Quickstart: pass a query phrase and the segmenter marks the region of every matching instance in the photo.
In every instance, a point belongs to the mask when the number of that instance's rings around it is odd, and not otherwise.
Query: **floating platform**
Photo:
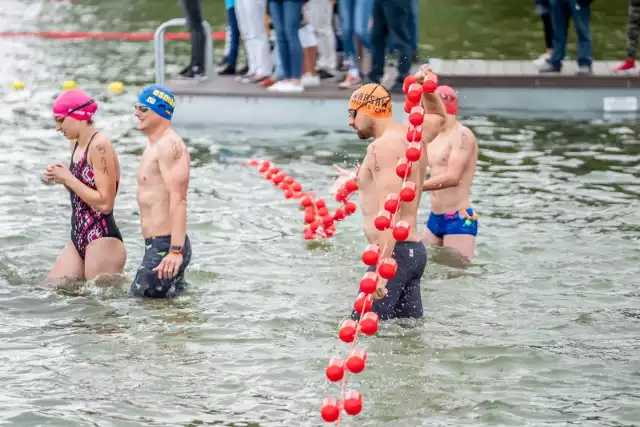
[[[477,115],[500,115],[514,117],[547,117],[600,118],[608,116],[636,117],[639,111],[640,73],[615,74],[612,70],[620,61],[595,61],[592,75],[576,75],[576,64],[566,61],[562,73],[539,73],[530,61],[432,60],[430,65],[440,78],[440,84],[451,86],[459,92],[460,116]],[[294,94],[274,93],[256,85],[238,82],[232,77],[214,75],[203,81],[170,80],[165,84],[176,94],[177,104],[174,119],[177,125],[194,126],[207,126],[217,124],[247,124],[247,117],[256,125],[296,125],[338,128],[347,126],[347,103],[352,91],[339,89],[335,80],[326,80],[318,87],[305,88],[305,92]],[[394,95],[394,118],[405,121],[402,95]],[[395,77],[395,69],[389,68],[382,83],[390,84]]]

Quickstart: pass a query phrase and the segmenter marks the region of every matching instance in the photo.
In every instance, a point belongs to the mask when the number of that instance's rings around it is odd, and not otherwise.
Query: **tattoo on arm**
[[[104,175],[109,176],[108,171],[107,163],[105,158],[104,156],[106,152],[105,148],[104,148],[103,144],[98,144],[96,147],[97,149],[100,154],[100,167],[101,167],[104,174]]]
[[[181,157],[182,153],[178,144],[178,142],[174,137],[173,139],[172,137],[171,142],[173,153],[173,158],[174,160],[178,160]]]
[[[376,172],[380,172],[380,167],[377,160],[377,156],[376,154],[375,147],[372,147],[371,150],[371,154],[373,158],[374,162],[374,169]]]
[[[468,138],[466,134],[464,133],[462,133],[458,148],[461,150],[465,150],[467,146],[467,142]]]

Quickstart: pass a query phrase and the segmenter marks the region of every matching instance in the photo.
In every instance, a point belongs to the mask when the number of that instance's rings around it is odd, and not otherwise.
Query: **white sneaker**
[[[545,52],[546,53],[541,54],[538,58],[533,61],[533,63],[536,67],[540,68],[541,67],[550,59],[551,55]]]
[[[316,75],[306,74],[302,76],[301,80],[301,84],[305,87],[316,87],[320,85],[320,77]]]
[[[280,92],[289,93],[300,93],[304,91],[304,86],[300,83],[295,83],[291,81],[289,81],[285,84],[287,85],[283,85],[276,91]]]
[[[278,89],[284,85],[288,84],[288,81],[285,81],[281,80],[276,82],[267,88],[268,91],[277,92],[280,90]]]

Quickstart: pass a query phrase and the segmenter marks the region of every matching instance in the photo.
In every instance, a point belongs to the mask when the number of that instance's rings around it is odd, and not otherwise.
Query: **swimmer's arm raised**
[[[96,210],[102,213],[108,213],[113,210],[116,193],[116,185],[117,167],[115,150],[111,144],[102,140],[89,147],[88,160],[93,169],[96,190],[90,188],[72,175],[65,184],[84,201]]]
[[[187,212],[187,193],[189,181],[189,156],[185,146],[175,135],[158,143],[158,158],[159,168],[166,188],[169,195],[169,201],[171,228],[171,245],[184,245],[186,232]]]
[[[388,144],[379,144],[373,143],[370,152],[373,162],[369,162],[371,171],[373,175],[377,194],[378,206],[383,207],[389,193],[394,193],[398,194],[402,186],[402,180],[396,173],[396,167],[398,159],[394,151],[390,148]],[[392,256],[396,241],[392,235],[392,229],[390,228],[379,234],[379,239],[378,244],[381,250],[381,259]]]
[[[473,152],[473,147],[475,143],[475,136],[469,131],[464,129],[452,144],[452,147],[447,166],[447,170],[443,173],[435,176],[424,181],[423,186],[423,191],[431,191],[458,186],[461,182],[461,176]]]
[[[422,142],[425,145],[429,143],[440,133],[441,129],[445,122],[446,118],[446,109],[439,95],[435,93],[423,93],[421,103],[425,113],[423,125]]]

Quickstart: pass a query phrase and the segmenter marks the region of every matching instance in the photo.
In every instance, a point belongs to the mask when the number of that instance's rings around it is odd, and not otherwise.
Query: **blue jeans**
[[[279,80],[285,80],[285,75],[283,65],[280,56],[278,42],[278,34],[273,29],[274,40],[274,44],[275,66],[275,74],[274,79],[278,81]]]
[[[343,51],[350,61],[351,68],[357,68],[358,64],[354,40],[354,35],[356,35],[366,49],[371,49],[371,43],[369,27],[369,21],[372,15],[372,0],[339,0],[339,11],[342,39],[342,43]]]
[[[413,56],[417,56],[418,52],[418,40],[419,8],[420,0],[412,0],[411,20],[410,31],[409,29],[411,42],[414,54]],[[392,40],[390,34],[387,38],[387,46],[388,54],[393,54],[394,52]]]
[[[566,49],[569,18],[573,19],[578,41],[578,66],[584,66],[591,67],[592,63],[593,50],[590,29],[590,9],[588,6],[578,7],[576,0],[550,0],[550,12],[553,31],[553,53],[549,61],[553,68],[560,69],[566,53]]]
[[[412,0],[412,18],[410,30],[411,42],[414,52],[414,56],[417,56],[418,52],[418,39],[419,17],[419,8],[420,0]]]
[[[229,43],[230,47],[226,62],[230,65],[234,67],[236,66],[237,59],[239,51],[240,41],[240,33],[235,12],[235,7],[230,7],[232,8],[227,9],[227,20],[230,32],[230,39]]]
[[[398,55],[398,74],[395,83],[401,87],[405,77],[409,74],[413,52],[411,41],[410,31],[407,27],[406,23],[411,20],[412,0],[373,0],[373,17],[374,23],[371,36],[372,46],[372,61],[369,79],[374,82],[379,82],[383,75],[385,63],[388,37],[390,37],[393,44],[393,49]]]
[[[302,10],[303,2],[292,0],[285,0],[281,1],[270,1],[268,5],[271,17],[273,28],[277,35],[278,56],[282,66],[283,79],[300,79],[302,75],[302,69],[303,53],[298,34],[302,16]]]

